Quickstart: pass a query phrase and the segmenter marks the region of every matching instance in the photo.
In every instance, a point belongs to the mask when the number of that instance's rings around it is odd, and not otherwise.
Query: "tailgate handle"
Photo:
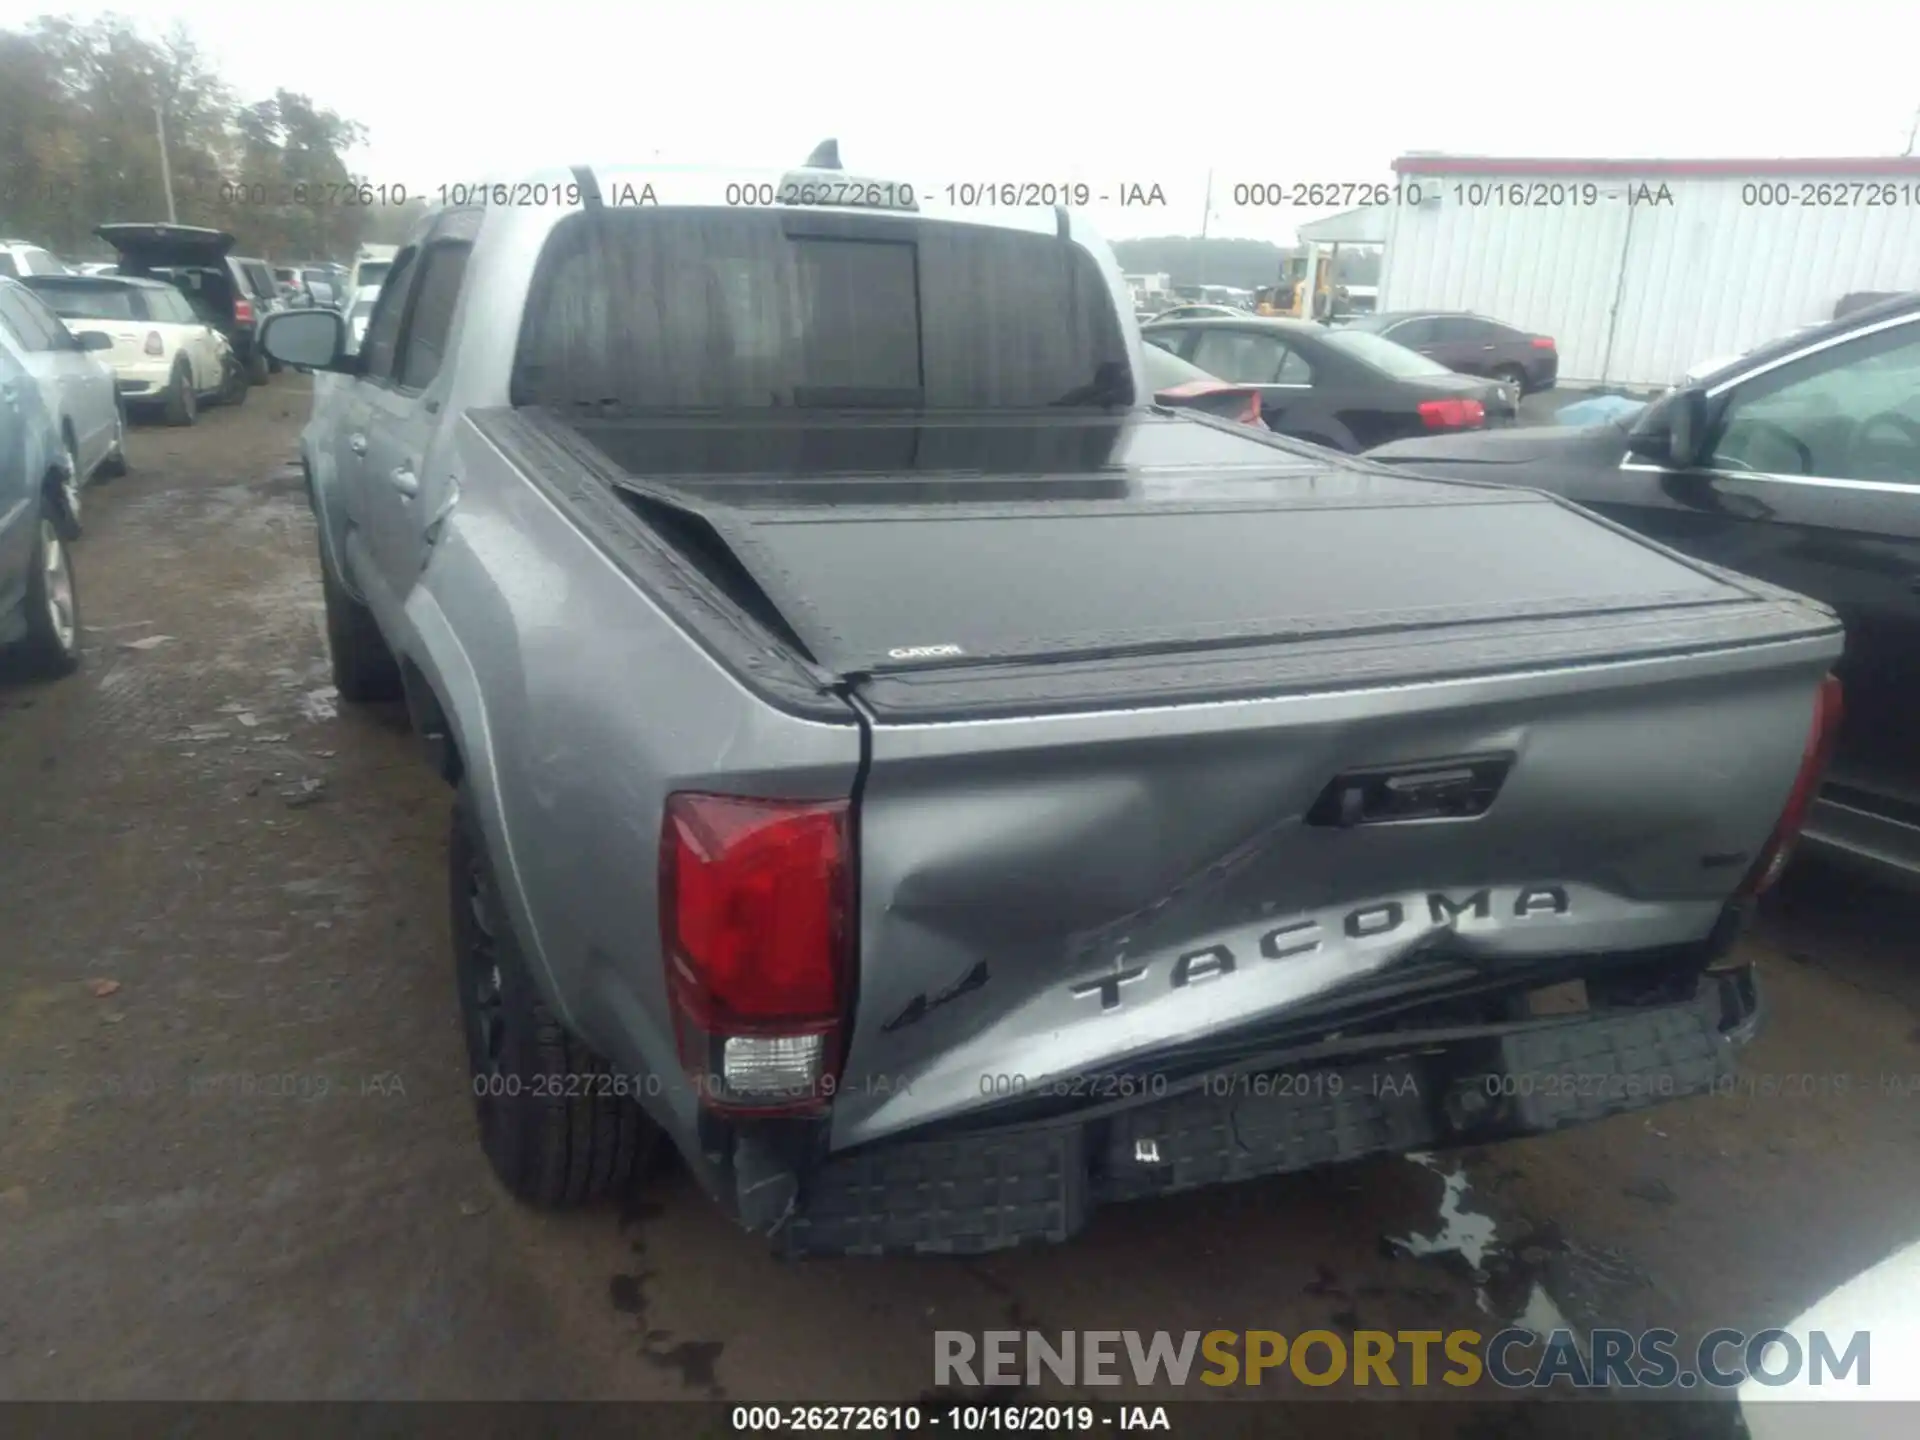
[[[1360,825],[1474,818],[1488,811],[1513,763],[1512,755],[1482,755],[1372,767],[1342,773],[1329,783],[1306,814],[1308,825],[1351,829]]]

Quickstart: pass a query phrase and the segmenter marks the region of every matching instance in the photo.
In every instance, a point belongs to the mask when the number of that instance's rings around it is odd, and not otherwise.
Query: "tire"
[[[222,384],[219,394],[220,403],[235,407],[245,404],[250,390],[250,383],[245,372],[236,361],[223,361]]]
[[[127,427],[127,415],[124,403],[116,399],[116,432],[114,444],[96,471],[96,479],[110,479],[122,477],[128,474],[130,469],[125,450]]]
[[[626,1191],[658,1141],[659,1132],[631,1095],[614,1095],[609,1065],[567,1032],[542,999],[514,937],[484,843],[464,788],[455,793],[449,847],[449,892],[459,1005],[468,1049],[471,1086],[482,1149],[499,1180],[518,1200],[543,1209],[569,1208]]]
[[[263,386],[268,383],[270,374],[267,355],[258,347],[257,341],[250,346],[245,368],[249,384],[255,386]]]
[[[352,703],[387,702],[403,698],[400,670],[370,611],[346,591],[323,552],[320,558],[328,644],[335,689],[342,698]]]
[[[1523,397],[1528,393],[1529,388],[1525,372],[1517,367],[1497,367],[1491,373],[1491,378],[1499,382],[1514,386],[1518,396]]]
[[[79,662],[80,610],[71,557],[50,512],[41,514],[25,594],[27,629],[18,652],[30,673],[55,678],[74,672]]]
[[[175,368],[164,403],[165,424],[176,427],[190,427],[196,423],[199,409],[198,397],[193,385],[190,369],[183,362]]]

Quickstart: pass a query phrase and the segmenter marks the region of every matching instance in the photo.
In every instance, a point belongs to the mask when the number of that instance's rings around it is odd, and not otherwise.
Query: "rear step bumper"
[[[900,1254],[971,1254],[1070,1238],[1085,1228],[1097,1206],[1395,1153],[1544,1132],[1711,1091],[1733,1074],[1735,1050],[1756,1032],[1760,1011],[1757,979],[1750,966],[1708,973],[1692,1000],[1673,1004],[1581,1014],[1556,1023],[1518,1022],[1507,1033],[1420,1047],[1418,1053],[1258,1075],[1219,1073],[1199,1086],[1091,1121],[1067,1120],[875,1147],[827,1162],[810,1176],[805,1198],[774,1236],[777,1250],[790,1257]]]

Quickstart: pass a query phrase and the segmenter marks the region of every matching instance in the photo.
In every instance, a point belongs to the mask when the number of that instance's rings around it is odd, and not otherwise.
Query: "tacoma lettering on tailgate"
[[[1279,961],[1319,952],[1329,932],[1354,940],[1372,940],[1398,932],[1409,924],[1408,904],[1400,900],[1383,900],[1360,905],[1335,918],[1298,918],[1245,931],[1232,939],[1188,950],[1173,960],[1169,972],[1170,989],[1179,989],[1238,970],[1243,960]],[[1490,920],[1497,915],[1522,920],[1563,917],[1572,911],[1568,891],[1558,884],[1535,884],[1509,890],[1486,887],[1457,896],[1435,890],[1424,895],[1428,925],[1449,928],[1462,918]],[[1146,979],[1159,962],[1120,966],[1068,986],[1074,998],[1097,998],[1103,1012],[1121,1007],[1124,989]]]

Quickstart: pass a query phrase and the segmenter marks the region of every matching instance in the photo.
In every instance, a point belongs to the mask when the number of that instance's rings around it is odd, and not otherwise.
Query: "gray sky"
[[[1289,240],[1295,224],[1327,212],[1236,208],[1233,184],[1252,181],[1374,182],[1390,179],[1390,160],[1409,149],[1526,156],[1740,157],[1898,154],[1920,99],[1911,20],[1891,0],[1768,8],[1672,3],[1575,7],[1485,0],[1463,7],[1353,0],[1341,6],[1187,8],[1113,0],[1095,5],[1053,0],[917,9],[907,0],[888,3],[520,4],[126,0],[112,8],[155,31],[182,20],[244,97],[295,89],[370,127],[370,147],[356,159],[369,180],[427,191],[442,183],[588,159],[787,166],[831,134],[850,172],[907,180],[926,191],[961,181],[1086,179],[1097,192],[1130,182],[1163,188],[1165,209],[1089,207],[1110,238],[1199,231],[1209,168],[1215,173],[1211,233]],[[0,0],[0,25],[15,27],[46,8]],[[1325,17],[1314,35],[1302,14]]]

